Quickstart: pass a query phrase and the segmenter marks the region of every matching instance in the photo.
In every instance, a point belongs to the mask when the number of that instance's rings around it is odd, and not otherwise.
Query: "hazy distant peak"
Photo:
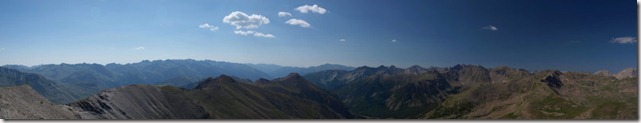
[[[407,68],[409,69],[424,69],[424,68],[418,65],[413,65],[409,67]]]

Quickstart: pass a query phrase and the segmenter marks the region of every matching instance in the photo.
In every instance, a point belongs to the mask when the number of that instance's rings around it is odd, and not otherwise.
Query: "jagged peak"
[[[359,67],[358,67],[354,70],[363,70],[370,69],[370,67],[366,66],[361,66]]]
[[[555,71],[551,71],[553,72],[549,74],[552,76],[559,76],[563,74],[564,73],[558,70],[554,70]]]

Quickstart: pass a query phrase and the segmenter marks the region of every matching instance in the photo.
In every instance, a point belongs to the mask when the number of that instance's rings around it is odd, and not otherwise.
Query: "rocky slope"
[[[42,76],[37,74],[27,73],[22,72],[12,69],[0,67],[0,87],[27,85],[34,89],[37,93],[43,96],[52,102],[59,104],[67,103],[78,100],[80,96],[68,87],[50,80],[49,80]]]
[[[91,96],[78,102],[68,104],[68,106],[73,107],[74,111],[79,112],[80,117],[83,119],[191,119],[206,118],[207,114],[202,108],[194,103],[188,98],[185,97],[184,91],[174,87],[162,87],[150,85],[130,85],[103,91],[96,95]]]
[[[230,76],[222,75],[216,78],[210,78],[201,82],[192,90],[186,90],[181,88],[169,86],[133,85],[106,90],[98,94],[74,103],[68,104],[74,111],[79,112],[79,116],[84,119],[201,119],[205,118],[216,119],[268,119],[315,118],[329,119],[350,118],[355,118],[335,96],[316,87],[302,78],[297,74],[293,74],[287,77],[271,80],[260,79],[259,85],[240,81]]]
[[[50,102],[32,89],[29,85],[19,85],[21,86],[0,87],[0,118],[3,119],[76,119],[78,118],[75,113],[69,110],[70,107],[65,106],[61,105],[57,105]]]

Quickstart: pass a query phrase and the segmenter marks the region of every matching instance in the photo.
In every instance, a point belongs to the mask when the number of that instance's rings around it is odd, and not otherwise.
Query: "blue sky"
[[[0,64],[19,64],[28,65],[70,63],[131,63],[143,60],[174,59],[207,59],[243,63],[267,63],[292,66],[312,66],[329,63],[357,66],[394,65],[404,67],[413,65],[430,66],[450,66],[458,64],[477,64],[490,67],[503,65],[531,70],[554,69],[591,72],[602,69],[617,71],[627,67],[637,67],[637,24],[636,5],[632,1],[616,0],[611,1],[597,0],[535,0],[526,1],[504,0],[406,0],[400,1],[378,0],[277,0],[273,1],[255,0],[58,0],[1,0],[0,5],[0,24]]]

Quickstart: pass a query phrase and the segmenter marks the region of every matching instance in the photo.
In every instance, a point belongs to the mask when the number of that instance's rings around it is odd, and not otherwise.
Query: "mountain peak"
[[[418,65],[413,65],[407,68],[412,69],[422,69],[424,68]]]
[[[270,82],[271,81],[263,78],[259,78],[259,79],[254,82],[254,83],[259,84],[266,84]]]
[[[627,68],[623,70],[616,74],[615,76],[617,79],[632,78],[637,77],[638,70],[635,68]]]
[[[219,77],[213,78],[210,77],[203,81],[198,84],[195,88],[196,89],[200,89],[212,87],[218,85],[222,83],[237,83],[237,81],[233,78],[230,76],[223,74],[222,73]]]
[[[286,80],[293,79],[298,80],[304,78],[302,76],[297,73],[292,73],[288,74],[286,77],[282,78]]]

